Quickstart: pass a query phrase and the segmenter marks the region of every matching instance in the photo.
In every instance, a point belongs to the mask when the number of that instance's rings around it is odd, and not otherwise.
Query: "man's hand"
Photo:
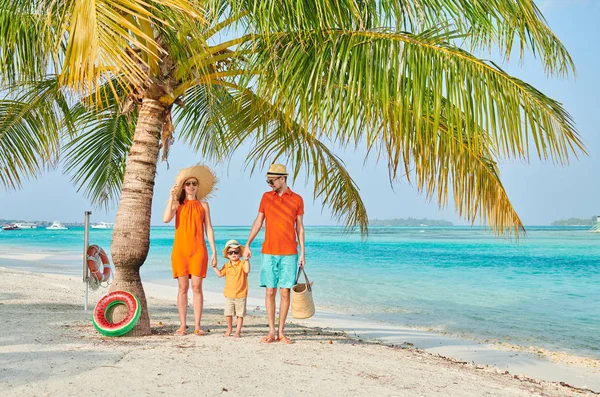
[[[249,246],[247,244],[244,249],[244,255],[246,259],[250,259],[252,255],[252,252]]]
[[[298,263],[299,267],[303,268],[305,264],[305,256],[306,255],[302,254],[299,256],[299,260]]]

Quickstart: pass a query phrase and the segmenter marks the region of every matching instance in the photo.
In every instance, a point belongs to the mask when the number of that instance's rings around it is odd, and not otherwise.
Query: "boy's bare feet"
[[[231,335],[232,329],[227,329],[224,334],[224,336],[228,337],[229,336]]]

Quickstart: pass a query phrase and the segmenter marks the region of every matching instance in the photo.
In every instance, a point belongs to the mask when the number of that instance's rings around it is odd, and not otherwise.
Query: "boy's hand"
[[[246,259],[250,259],[252,255],[252,253],[250,248],[247,244],[244,249],[244,255]]]

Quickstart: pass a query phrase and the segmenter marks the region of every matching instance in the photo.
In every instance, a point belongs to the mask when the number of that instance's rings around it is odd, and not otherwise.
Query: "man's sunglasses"
[[[276,177],[278,178],[268,179],[267,178],[266,183],[270,185],[272,185],[275,183],[273,182],[280,178],[282,177]]]
[[[193,181],[189,181],[191,182],[185,182],[185,186],[196,186],[198,185],[197,182]]]
[[[240,251],[238,250],[234,250],[236,251],[227,251],[227,254],[230,255],[239,255]]]

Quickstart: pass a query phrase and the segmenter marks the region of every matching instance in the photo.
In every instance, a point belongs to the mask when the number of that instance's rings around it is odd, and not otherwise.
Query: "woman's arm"
[[[216,266],[218,262],[216,256],[216,247],[214,235],[214,231],[212,225],[209,206],[207,202],[200,202],[205,211],[205,219],[204,224],[207,238],[212,252],[211,261],[211,266]]]
[[[163,214],[163,223],[169,223],[175,217],[179,203],[175,196],[178,186],[174,185],[170,192],[170,196],[166,204],[165,210]]]

